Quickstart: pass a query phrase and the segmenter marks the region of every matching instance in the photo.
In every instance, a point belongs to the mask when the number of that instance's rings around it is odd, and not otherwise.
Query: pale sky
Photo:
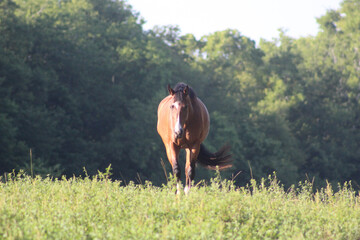
[[[254,40],[258,43],[261,37],[267,40],[272,40],[279,36],[278,28],[286,30],[287,35],[296,38],[316,35],[319,30],[316,18],[322,16],[330,9],[340,9],[341,0],[223,0],[219,1],[211,0],[127,0],[128,3],[133,6],[133,10],[140,13],[140,16],[147,22],[144,26],[145,30],[151,29],[156,25],[178,25],[181,30],[181,34],[193,33],[198,39],[205,35],[230,28],[239,30],[241,34]]]

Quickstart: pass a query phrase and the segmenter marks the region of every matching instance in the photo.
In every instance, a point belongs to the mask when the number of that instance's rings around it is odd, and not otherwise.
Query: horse
[[[179,83],[173,88],[168,85],[168,89],[169,95],[160,102],[157,113],[158,118],[157,125],[157,131],[161,138],[165,146],[167,156],[172,168],[172,170],[177,182],[177,194],[180,190],[181,172],[179,165],[179,153],[181,149],[185,149],[186,153],[186,163],[185,167],[186,183],[184,190],[186,195],[192,186],[192,182],[195,176],[195,167],[198,162],[205,167],[213,170],[218,169],[220,170],[232,167],[232,156],[228,154],[229,146],[225,145],[218,152],[212,153],[206,149],[202,142],[207,138],[210,126],[210,119],[208,111],[205,105],[197,96],[194,90],[185,83]]]

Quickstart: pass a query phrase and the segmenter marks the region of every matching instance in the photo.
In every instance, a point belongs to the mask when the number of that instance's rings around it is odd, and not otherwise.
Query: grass
[[[220,175],[208,184],[202,183],[192,189],[189,195],[175,195],[174,180],[161,187],[152,186],[150,182],[140,185],[131,183],[126,186],[119,181],[109,180],[107,174],[100,173],[96,177],[54,179],[37,177],[32,178],[21,173],[17,175],[10,174],[3,178],[0,184],[0,239],[360,239],[360,196],[351,188],[351,184],[346,183],[335,192],[330,185],[313,193],[311,184],[305,183],[285,191],[274,176],[257,183],[253,180],[249,186],[237,188],[229,181],[220,179]]]

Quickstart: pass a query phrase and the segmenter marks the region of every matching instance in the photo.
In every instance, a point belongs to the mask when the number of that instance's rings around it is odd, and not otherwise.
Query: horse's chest
[[[193,143],[199,141],[201,137],[201,134],[197,131],[190,131],[186,129],[185,128],[185,133],[183,137],[183,138],[175,140],[176,145],[177,145],[182,148],[188,148],[188,147],[193,145]],[[202,140],[201,141],[202,143]]]
[[[186,129],[185,132],[185,138],[187,142],[190,142],[199,137],[199,133],[197,131],[191,130]]]

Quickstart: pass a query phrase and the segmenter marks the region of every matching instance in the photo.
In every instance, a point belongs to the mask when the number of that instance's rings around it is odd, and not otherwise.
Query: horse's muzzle
[[[180,129],[179,130],[174,132],[175,136],[175,139],[179,139],[182,138],[184,131],[182,128]]]

